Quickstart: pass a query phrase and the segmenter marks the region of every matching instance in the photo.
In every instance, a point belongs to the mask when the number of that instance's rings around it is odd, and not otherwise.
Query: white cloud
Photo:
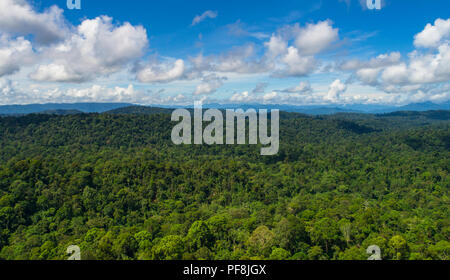
[[[64,42],[42,50],[42,59],[51,62],[47,64],[42,64],[37,67],[36,71],[30,74],[30,78],[39,81],[66,82],[80,82],[94,79],[99,76],[113,73],[122,69],[136,59],[142,56],[148,43],[146,31],[142,26],[133,26],[129,23],[125,23],[119,26],[113,25],[112,18],[106,16],[102,16],[91,20],[84,20],[77,28],[76,32],[72,33]]]
[[[233,95],[229,100],[230,102],[235,103],[259,103],[263,104],[266,103],[280,103],[280,99],[278,93],[276,92],[270,92],[263,94],[249,93],[251,92],[245,91],[243,92],[238,92],[234,94]]]
[[[307,94],[312,93],[312,89],[310,83],[306,81],[307,82],[303,82],[303,81],[298,84],[300,85],[283,90],[283,92],[292,93],[296,93]]]
[[[437,19],[433,25],[428,23],[424,30],[415,36],[414,45],[417,47],[425,47],[423,48],[438,47],[442,42],[442,40],[450,38],[450,19],[445,20],[441,19]]]
[[[195,92],[192,94],[197,95],[205,95],[213,93],[217,91],[223,84],[223,82],[227,79],[223,77],[219,77],[214,74],[210,74],[210,75],[204,77],[202,81],[202,83],[197,86]]]
[[[0,0],[0,30],[8,33],[22,35],[33,35],[37,43],[46,44],[53,43],[63,39],[66,29],[63,16],[62,17],[63,11],[56,6],[53,6],[41,13],[34,11],[32,6],[25,0]]]
[[[343,83],[338,79],[337,79],[330,85],[329,90],[327,94],[324,99],[330,101],[334,103],[337,103],[340,99],[341,94],[343,94],[347,89],[347,85]]]
[[[379,76],[382,71],[388,67],[394,67],[398,66],[401,60],[401,54],[398,52],[393,52],[386,54],[382,54],[368,61],[354,60],[350,60],[343,63],[338,68],[345,71],[354,70],[357,78],[361,81],[366,84],[376,86],[379,82]]]
[[[395,84],[399,84],[406,83],[408,80],[408,69],[405,63],[404,63],[388,67],[383,71],[382,76],[383,81],[388,83]]]
[[[245,91],[243,92],[237,93],[233,94],[233,95],[230,99],[230,101],[235,102],[248,102],[252,101],[254,97],[247,91]]]
[[[241,47],[233,48],[232,50],[225,54],[215,58],[212,58],[212,63],[211,70],[224,73],[254,73],[263,72],[267,70],[266,65],[265,67],[264,62],[256,60],[251,60],[251,58],[255,53],[255,49],[253,45],[249,44]]]
[[[295,47],[289,47],[287,54],[283,56],[282,61],[286,64],[287,68],[282,75],[297,76],[304,76],[311,73],[315,69],[317,65],[316,61],[315,61],[314,57],[310,56],[301,56],[298,51]]]
[[[64,103],[87,102],[115,102],[138,103],[142,104],[147,103],[151,103],[153,96],[145,91],[137,90],[131,84],[127,87],[109,87],[95,84],[89,87],[81,88],[47,88],[31,87],[19,88],[18,84],[7,80],[0,80],[0,104],[21,104],[42,103],[57,102]]]
[[[358,70],[356,73],[357,76],[363,83],[371,85],[375,85],[377,84],[379,75],[382,70],[381,68],[365,68]]]
[[[274,92],[270,92],[263,95],[263,100],[265,103],[268,102],[274,101],[278,99],[278,93],[273,91]]]
[[[307,95],[300,93],[281,93],[277,91],[272,91],[262,94],[251,93],[247,91],[235,93],[229,100],[229,102],[234,103],[249,103],[272,104],[297,104],[318,103],[322,103],[324,102],[320,96]]]
[[[352,60],[347,61],[344,63],[340,65],[340,69],[345,70],[353,70],[367,68],[373,69],[385,67],[397,64],[400,62],[401,58],[401,54],[398,52],[393,52],[386,54],[382,54],[368,61]]]
[[[39,65],[36,71],[30,74],[30,78],[36,81],[59,82],[68,82],[66,81],[75,82],[81,82],[85,80],[85,79],[81,73],[79,74],[68,69],[67,69],[65,65],[61,64],[50,64],[46,65]]]
[[[0,104],[16,104],[24,101],[28,98],[23,98],[26,96],[21,95],[16,92],[16,88],[17,84],[16,85],[13,81],[4,79],[0,79]]]
[[[189,59],[193,67],[187,71],[188,78],[196,78],[201,77],[202,72],[231,73],[245,74],[248,73],[261,73],[269,70],[263,59],[256,58],[254,44],[249,44],[243,46],[235,47],[227,52],[217,55],[211,55],[206,57],[201,54]]]
[[[172,65],[166,64],[153,65],[153,64],[146,65],[144,68],[139,70],[137,74],[137,78],[140,82],[149,83],[165,83],[173,81],[182,78],[184,74],[185,70],[185,65],[184,60],[178,59]]]
[[[313,56],[306,53],[317,53],[327,48],[330,43],[337,39],[337,29],[332,28],[330,21],[323,21],[316,24],[309,24],[305,28],[301,28],[297,25],[291,26],[289,32],[281,30],[277,34],[273,34],[270,40],[264,44],[267,50],[264,56],[260,56],[256,50],[254,43],[232,48],[229,52],[217,55],[204,56],[201,54],[188,60],[192,63],[190,64],[173,68],[167,67],[149,66],[138,71],[138,80],[148,82],[169,82],[178,79],[197,79],[211,73],[245,74],[266,73],[271,73],[277,76],[304,76],[313,72],[319,64]],[[208,83],[201,83],[195,93],[200,94],[206,93],[210,91],[214,92],[215,87]],[[298,41],[309,40],[313,43],[310,45],[303,43],[301,50],[294,46],[289,46],[289,36]],[[316,30],[322,32],[324,36],[316,36],[313,34]],[[314,51],[307,49],[315,47]],[[282,33],[289,33],[288,35]],[[151,78],[144,78],[148,76]]]
[[[229,32],[234,35],[262,39],[267,38],[265,43],[249,43],[207,56],[199,55],[187,60],[179,58],[163,58],[145,62],[141,61],[147,50],[148,42],[147,31],[141,26],[134,26],[129,23],[114,23],[112,18],[105,16],[84,20],[77,26],[70,24],[63,16],[63,11],[55,6],[38,12],[28,0],[0,0],[0,77],[8,75],[10,80],[0,80],[0,102],[51,102],[106,101],[168,103],[190,102],[193,97],[212,98],[207,96],[219,90],[227,78],[238,87],[248,84],[251,78],[254,84],[264,78],[304,77],[311,74],[335,71],[339,74],[346,72],[344,78],[337,79],[331,85],[325,84],[315,85],[314,92],[308,81],[289,88],[266,92],[267,83],[260,83],[255,89],[234,94],[229,100],[236,102],[285,103],[376,102],[404,102],[408,100],[445,100],[449,96],[450,66],[450,19],[439,19],[429,24],[414,37],[415,51],[403,56],[398,52],[389,52],[364,61],[359,59],[350,60],[340,64],[332,61],[322,66],[319,54],[329,49],[339,38],[339,29],[328,20],[303,25],[297,24],[287,25],[273,32],[270,38],[258,27],[245,25],[239,21],[227,26]],[[120,85],[133,83],[131,75],[140,82],[152,84],[185,80],[169,91],[173,96],[154,94],[148,91],[138,90],[133,86],[118,87],[104,86],[117,78]],[[217,18],[217,12],[208,11],[194,18],[191,25],[196,25],[209,18]],[[94,80],[97,85],[88,86],[72,85],[72,89],[53,83],[85,83]],[[39,82],[39,87],[27,88],[30,79]],[[356,78],[360,83],[349,85]],[[366,90],[354,92],[354,88]],[[180,89],[188,95],[179,94]],[[21,80],[20,85],[12,80]],[[208,37],[202,40],[206,45]]]
[[[1,36],[0,34],[0,77],[12,74],[20,69],[21,66],[26,65],[32,62],[34,58],[31,42],[30,42],[22,37],[15,39],[11,39],[5,35]]]
[[[450,19],[447,20],[437,19],[433,25],[428,24],[423,31],[415,36],[414,45],[419,48],[408,54],[407,58],[402,61],[400,53],[396,52],[381,55],[368,61],[352,60],[341,64],[339,68],[345,71],[354,71],[355,77],[365,85],[375,86],[378,89],[386,93],[401,96],[394,100],[400,102],[420,100],[426,100],[423,98],[429,98],[428,100],[442,100],[449,95],[441,92],[436,93],[436,90],[442,88],[442,83],[448,83],[450,80],[450,47],[448,38],[449,34]],[[420,47],[429,48],[425,50]],[[391,102],[395,102],[392,98]]]
[[[309,24],[304,27],[302,27],[297,24],[286,26],[280,29],[272,35],[269,41],[264,44],[266,48],[266,52],[265,56],[267,60],[266,65],[274,71],[276,76],[294,76],[301,77],[312,73],[320,65],[314,56],[330,47],[331,44],[339,38],[339,29],[333,28],[331,22],[327,20]],[[289,44],[293,41],[293,45]]]
[[[144,92],[135,89],[133,85],[129,84],[126,88],[116,86],[112,88],[107,87],[98,85],[93,85],[92,87],[83,89],[69,89],[60,93],[62,94],[61,98],[68,100],[73,100],[77,102],[83,101],[112,102],[118,102],[137,103],[144,102],[148,101],[150,97]]]
[[[162,90],[154,92],[149,90],[137,89],[134,85],[130,84],[124,87],[120,86],[110,86],[95,84],[89,86],[65,88],[59,87],[50,87],[36,84],[28,86],[22,87],[16,82],[6,79],[0,79],[0,104],[23,104],[46,103],[67,103],[90,102],[119,102],[146,105],[180,104],[187,105],[193,103],[193,99],[181,94],[172,95],[166,94],[162,95]]]
[[[258,83],[252,91],[252,93],[263,93],[269,84],[267,83]]]
[[[447,43],[440,46],[435,54],[422,54],[416,51],[412,52],[409,59],[409,64],[402,63],[388,67],[384,70],[381,76],[383,81],[384,82],[392,84],[422,84],[433,83],[448,82],[450,79],[450,45]]]
[[[288,45],[286,41],[282,39],[279,35],[272,35],[269,42],[266,42],[265,45],[266,46],[268,50],[268,54],[270,58],[273,58],[286,53]]]
[[[198,15],[193,19],[193,20],[191,25],[194,26],[198,24],[208,18],[214,19],[215,18],[218,16],[218,13],[215,11],[208,10],[203,13],[204,14]]]
[[[333,28],[330,21],[322,21],[315,24],[309,24],[304,28],[300,29],[296,39],[295,40],[295,44],[301,53],[307,55],[313,55],[319,53],[329,47],[331,43],[337,40],[339,36],[338,35],[339,32],[337,28]]]

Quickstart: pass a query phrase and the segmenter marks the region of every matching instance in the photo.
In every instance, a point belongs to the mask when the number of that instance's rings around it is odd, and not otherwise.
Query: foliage
[[[450,258],[449,196],[450,136],[448,119],[427,112],[422,115],[398,114],[377,116],[345,115],[313,117],[282,113],[280,153],[272,157],[260,157],[260,146],[174,146],[170,140],[171,127],[170,114],[163,113],[148,114],[85,114],[61,116],[40,115],[0,118],[0,259],[66,259],[66,248],[70,245],[80,245],[83,259],[149,259],[162,260],[185,259],[248,260],[252,259],[331,260],[367,260],[366,248],[375,244],[381,248],[383,259],[427,259],[446,260]]]

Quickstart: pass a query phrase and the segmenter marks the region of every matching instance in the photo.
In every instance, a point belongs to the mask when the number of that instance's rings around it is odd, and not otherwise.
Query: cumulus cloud
[[[231,73],[240,74],[271,73],[276,76],[282,77],[287,76],[304,76],[309,74],[316,70],[319,63],[312,54],[316,54],[326,49],[337,37],[338,30],[332,27],[330,21],[323,21],[316,24],[310,24],[302,28],[297,25],[291,26],[288,36],[283,30],[273,34],[269,41],[264,43],[266,51],[262,57],[256,50],[255,44],[248,44],[241,46],[235,47],[227,52],[221,54],[205,56],[201,53],[198,56],[189,58],[190,64],[182,64],[180,59],[174,66],[162,65],[154,65],[150,64],[146,67],[140,67],[137,76],[139,81],[144,82],[168,82],[180,79],[197,79],[202,78],[212,73]],[[215,91],[218,83],[202,82],[194,93],[199,94],[206,94]],[[301,50],[295,45],[289,46],[289,42],[301,42],[303,39],[312,42],[310,46],[305,43],[300,43]],[[315,30],[322,32],[324,36],[319,36],[314,35]]]
[[[217,55],[204,56],[201,54],[195,57],[190,58],[190,62],[192,63],[192,68],[185,74],[190,78],[198,78],[204,72],[229,73],[237,73],[241,74],[250,73],[261,73],[269,70],[264,60],[256,57],[255,50],[255,46],[252,44],[248,44],[243,46],[235,47],[224,53]]]
[[[16,88],[17,84],[16,84],[12,81],[8,79],[0,79],[0,104],[15,104],[23,102],[29,98],[23,98],[26,96],[22,95],[21,95],[16,92]]]
[[[340,65],[340,69],[345,70],[352,70],[368,68],[369,69],[373,69],[385,67],[397,64],[401,59],[401,54],[398,52],[393,52],[386,54],[382,54],[368,61],[352,60],[347,61],[343,63]]]
[[[377,85],[379,81],[379,76],[383,69],[390,66],[394,66],[400,63],[401,59],[401,54],[398,52],[393,52],[386,54],[382,54],[368,61],[354,60],[350,60],[343,63],[338,67],[342,70],[354,70],[357,78],[364,83],[370,85]]]
[[[309,24],[304,28],[300,29],[297,36],[295,40],[295,46],[299,49],[301,53],[308,55],[313,55],[319,53],[329,47],[331,43],[338,39],[338,29],[332,27],[331,21],[322,21],[315,24]]]
[[[263,93],[269,84],[267,83],[258,83],[252,91],[252,93]]]
[[[202,81],[202,83],[197,86],[195,92],[192,94],[197,95],[205,95],[210,94],[215,92],[222,86],[224,82],[227,78],[223,77],[218,77],[218,76],[214,74],[210,74],[210,75],[205,76]]]
[[[34,60],[34,54],[32,48],[31,42],[21,37],[14,39],[12,39],[5,35],[1,35],[0,38],[0,77],[12,74],[20,69],[21,66],[26,65],[30,63]]]
[[[388,67],[383,71],[382,76],[383,81],[393,84],[399,84],[406,83],[408,80],[408,69],[406,64],[402,62],[402,64],[395,65]]]
[[[0,104],[13,104],[45,103],[54,102],[70,103],[83,102],[116,102],[137,103],[141,104],[154,102],[153,97],[150,93],[136,89],[131,83],[128,87],[109,87],[95,84],[89,87],[79,88],[57,88],[35,87],[19,88],[18,84],[10,81],[11,80],[0,80]]]
[[[254,101],[255,97],[248,92],[249,91],[243,91],[245,92],[241,92],[233,94],[230,99],[231,102],[247,102]]]
[[[34,84],[29,86],[21,87],[18,82],[15,82],[8,79],[0,79],[0,104],[21,104],[44,103],[52,103],[56,102],[61,103],[94,102],[119,102],[146,105],[158,105],[181,104],[185,105],[194,103],[192,99],[182,94],[171,95],[167,94],[161,94],[164,90],[159,90],[154,92],[150,90],[138,89],[133,85],[124,86],[109,86],[94,84],[87,86],[74,87],[70,88],[54,87],[50,87]]]
[[[268,50],[268,54],[270,58],[273,58],[286,53],[287,52],[288,44],[281,36],[277,35],[272,35],[269,42],[266,42],[265,45]]]
[[[76,100],[76,102],[84,101],[117,102],[136,103],[143,104],[152,102],[152,96],[150,92],[135,89],[135,87],[131,84],[126,87],[109,87],[98,85],[94,85],[89,88],[79,89],[69,89],[65,91],[62,91],[65,98],[69,100]]]
[[[237,47],[226,53],[215,58],[212,58],[212,65],[211,69],[214,71],[226,73],[232,72],[237,73],[257,73],[267,71],[263,61],[254,60],[250,59],[255,55],[255,50],[254,45],[250,44],[241,47]]]
[[[368,61],[351,60],[341,64],[339,68],[345,71],[353,71],[356,78],[365,85],[375,86],[379,90],[387,93],[396,94],[401,94],[402,98],[409,98],[409,100],[424,100],[424,95],[433,100],[442,100],[447,95],[440,93],[436,93],[435,89],[442,88],[442,84],[450,82],[450,49],[448,37],[450,36],[450,19],[446,20],[438,19],[433,24],[427,24],[423,31],[417,34],[414,38],[414,44],[417,48],[408,54],[406,59],[402,59],[400,53],[396,52],[380,55]]]
[[[167,63],[157,64],[149,64],[144,67],[137,72],[137,78],[140,82],[147,83],[165,83],[174,81],[183,77],[185,70],[185,64],[183,60],[179,59],[172,64]]]
[[[341,94],[343,94],[347,89],[347,85],[342,82],[338,79],[337,78],[330,86],[328,92],[324,99],[330,101],[334,103],[337,103],[340,99]]]
[[[81,73],[77,73],[66,68],[66,66],[62,64],[50,64],[46,65],[39,65],[36,71],[30,74],[30,78],[36,81],[59,82],[83,82],[85,79]]]
[[[97,85],[82,88],[76,84],[73,89],[61,88],[54,84],[40,83],[52,89],[41,87],[27,88],[9,80],[0,80],[0,102],[51,102],[57,100],[62,102],[97,101],[143,102],[157,104],[187,102],[192,101],[189,96],[205,98],[220,89],[228,78],[241,77],[245,74],[276,77],[304,77],[315,73],[331,71],[344,72],[348,78],[341,78],[314,91],[309,83],[305,81],[289,88],[266,92],[267,83],[260,83],[252,90],[235,93],[229,100],[234,102],[295,103],[377,102],[381,100],[388,102],[403,102],[407,100],[448,100],[450,75],[450,19],[436,19],[414,37],[415,50],[403,56],[398,52],[389,52],[366,60],[354,59],[341,63],[331,62],[322,67],[320,54],[330,49],[339,38],[339,30],[329,19],[304,25],[296,24],[287,25],[274,31],[270,37],[255,27],[250,27],[239,21],[226,26],[230,35],[252,37],[266,42],[249,43],[207,56],[199,55],[188,59],[168,58],[142,61],[149,44],[146,30],[141,26],[134,26],[129,23],[115,23],[111,17],[103,16],[92,19],[85,19],[76,27],[65,20],[62,10],[54,6],[39,12],[27,0],[0,0],[0,77],[15,74],[38,82],[81,83],[107,77],[115,73],[134,74],[137,81],[144,83],[167,83],[182,80],[192,85],[187,95],[180,94],[173,96],[140,90],[131,85],[127,87],[112,87]],[[217,17],[217,11],[207,11],[193,19],[192,26],[196,25],[207,19]],[[367,91],[354,93],[352,84],[357,79],[357,85]]]
[[[195,16],[192,22],[191,26],[194,26],[209,18],[212,19],[216,18],[218,15],[219,14],[215,11],[208,10],[203,13],[203,14]]]
[[[298,50],[294,47],[289,47],[287,54],[283,56],[282,60],[286,65],[287,67],[285,71],[281,73],[281,75],[296,76],[304,76],[311,73],[315,69],[317,65],[316,60],[311,56],[301,56]]]
[[[282,92],[290,93],[294,93],[309,94],[313,91],[311,86],[309,82],[305,82],[301,81],[297,86],[285,89],[286,90],[282,90]]]
[[[271,104],[303,104],[314,103],[318,104],[323,103],[322,97],[318,96],[301,94],[301,93],[285,93],[277,91],[272,91],[262,94],[258,94],[247,91],[242,92],[238,92],[234,94],[230,97],[229,102],[234,103],[248,103]]]
[[[24,0],[2,0],[0,3],[0,30],[8,33],[22,35],[33,35],[36,41],[41,44],[48,44],[56,42],[63,39],[66,29],[65,21],[63,17],[63,10],[62,10],[56,6],[53,6],[41,13],[36,12],[28,2]]]
[[[356,75],[363,83],[371,85],[375,85],[378,83],[378,79],[379,75],[382,70],[381,68],[362,68],[364,69],[359,69],[356,73]]]
[[[441,19],[436,19],[434,25],[430,24],[427,24],[424,30],[416,35],[414,39],[414,45],[417,47],[425,47],[423,48],[437,47],[441,44],[444,39],[448,39],[450,36],[450,19],[445,20]]]
[[[47,64],[42,64],[37,67],[36,71],[30,74],[31,79],[39,81],[62,82],[81,82],[90,80],[101,75],[105,75],[117,72],[136,59],[142,56],[148,43],[146,30],[141,26],[133,26],[129,23],[125,23],[119,26],[115,26],[112,22],[112,18],[104,16],[89,20],[84,20],[70,37],[61,43],[53,46],[44,50],[42,55],[43,59],[51,62]]]
[[[450,80],[450,47],[448,43],[440,46],[436,54],[420,54],[419,52],[415,51],[410,54],[409,64],[403,63],[385,68],[381,76],[383,80],[388,83],[399,84],[409,83],[413,84],[436,83],[448,81]]]
[[[303,27],[297,24],[283,27],[273,34],[268,42],[265,42],[266,52],[265,57],[269,61],[265,63],[274,70],[276,76],[294,76],[301,77],[312,73],[320,64],[314,56],[330,47],[332,43],[339,39],[339,30],[333,27],[331,21],[326,20],[315,23],[310,23]]]

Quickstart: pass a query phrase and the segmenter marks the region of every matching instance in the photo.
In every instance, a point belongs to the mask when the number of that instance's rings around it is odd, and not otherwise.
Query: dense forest
[[[450,260],[449,174],[450,160],[450,112],[396,113],[381,115],[342,114],[314,117],[293,113],[282,113],[280,128],[280,152],[275,156],[260,156],[260,147],[246,145],[226,146],[175,146],[169,138],[174,124],[170,120],[170,113],[162,109],[127,108],[101,114],[40,114],[0,118],[0,260],[51,260],[67,259],[66,250],[69,245],[79,245],[83,259],[117,260],[368,260],[366,249],[371,245],[380,246],[383,260]]]

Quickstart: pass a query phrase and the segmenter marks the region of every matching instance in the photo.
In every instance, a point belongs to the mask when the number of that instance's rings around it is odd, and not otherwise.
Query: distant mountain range
[[[209,104],[202,106],[205,108],[230,109],[236,109],[240,108],[246,110],[250,108],[261,109],[277,109],[287,112],[293,112],[311,115],[329,115],[339,113],[355,113],[378,114],[389,113],[401,111],[425,111],[450,110],[450,100],[442,104],[437,104],[430,102],[409,104],[409,105],[399,107],[384,105],[367,105],[363,104],[343,105],[315,105],[307,106],[285,105],[242,104]],[[0,115],[23,115],[36,113],[64,115],[68,114],[89,113],[106,113],[123,114],[150,113],[144,108],[152,108],[151,113],[162,113],[169,112],[170,109],[183,108],[182,106],[178,106],[156,105],[151,107],[139,106],[127,103],[75,103],[73,104],[42,104],[20,105],[8,105],[0,106]],[[194,106],[188,106],[185,108],[191,108]]]
[[[127,106],[129,107],[125,107],[112,110],[111,110],[104,113],[111,114],[147,114],[145,115],[164,113],[170,113],[174,110],[173,109],[163,108],[154,107],[136,106]]]
[[[55,115],[70,115],[85,114],[81,111],[77,110],[65,110],[60,109],[56,110],[48,110],[37,113],[38,114]]]
[[[442,104],[437,104],[430,102],[409,104],[405,106],[372,105],[361,104],[343,105],[339,106],[335,105],[312,105],[308,106],[286,105],[275,105],[247,104],[229,104],[225,105],[219,104],[214,104],[204,105],[205,108],[223,108],[234,109],[239,108],[246,109],[250,108],[269,109],[267,110],[276,109],[287,112],[293,112],[311,115],[327,115],[341,113],[359,113],[376,114],[389,113],[401,111],[427,111],[446,110],[450,110],[450,100]]]
[[[101,113],[112,110],[120,108],[128,107],[134,104],[122,103],[85,103],[63,104],[54,104],[41,104],[19,105],[8,105],[0,106],[0,115],[23,115],[27,114],[47,112],[54,111],[59,111],[59,113],[65,111],[76,110],[83,113]]]

